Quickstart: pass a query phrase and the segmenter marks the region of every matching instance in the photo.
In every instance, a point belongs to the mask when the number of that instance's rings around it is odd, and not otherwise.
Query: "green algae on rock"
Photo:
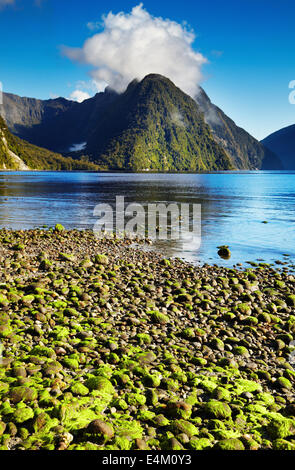
[[[200,450],[205,449],[233,450],[256,449],[293,450],[295,446],[295,373],[292,367],[292,343],[295,333],[295,306],[294,302],[295,278],[284,268],[257,265],[245,270],[205,265],[199,268],[176,259],[163,260],[160,254],[130,247],[130,240],[109,239],[97,240],[91,231],[66,230],[60,227],[52,230],[0,231],[0,306],[0,334],[3,350],[0,368],[0,449],[31,450],[129,450],[136,449]]]

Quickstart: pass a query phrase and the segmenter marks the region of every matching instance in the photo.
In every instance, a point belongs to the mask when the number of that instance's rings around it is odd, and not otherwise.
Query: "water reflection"
[[[168,256],[175,255],[196,262],[213,262],[230,266],[236,263],[259,258],[269,261],[280,258],[283,252],[295,256],[294,240],[295,202],[295,172],[256,172],[220,173],[196,175],[190,174],[137,174],[70,172],[0,172],[0,226],[16,229],[37,227],[46,224],[51,226],[58,222],[69,228],[92,228],[96,220],[93,214],[94,207],[99,203],[115,204],[116,195],[125,196],[125,203],[138,202],[146,207],[150,203],[189,203],[202,205],[202,243],[200,249],[195,249],[194,243],[183,246],[181,242],[174,241],[157,243],[157,247]],[[221,245],[229,245],[232,254],[230,259],[224,260],[218,256],[216,248]]]

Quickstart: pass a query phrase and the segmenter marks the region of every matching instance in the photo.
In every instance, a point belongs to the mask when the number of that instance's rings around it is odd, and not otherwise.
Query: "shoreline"
[[[7,169],[0,169],[0,174],[5,172],[26,173],[33,172],[37,173],[40,172],[45,173],[52,172],[63,173],[61,172],[72,173],[104,173],[135,174],[151,174],[174,175],[178,175],[190,174],[194,175],[209,174],[233,174],[240,173],[238,174],[257,173],[294,173],[295,170],[274,170],[252,169],[243,169],[221,170],[210,171],[208,170],[200,171],[196,172],[192,171],[161,171],[151,170],[147,171],[141,170],[133,170],[128,169],[124,170],[120,169],[108,170],[99,169],[101,170],[58,170],[50,169],[46,170],[36,169],[23,170]]]
[[[0,258],[2,267],[0,285],[0,340],[3,346],[3,359],[0,368],[0,449],[19,450],[134,450],[201,450],[206,449],[241,450],[258,449],[295,450],[295,375],[291,343],[295,336],[295,277],[283,269],[268,266],[229,268],[213,265],[196,266],[178,259],[164,259],[160,253],[131,248],[129,240],[96,240],[91,231],[66,230],[59,225],[52,231],[38,229],[22,231],[0,229]]]

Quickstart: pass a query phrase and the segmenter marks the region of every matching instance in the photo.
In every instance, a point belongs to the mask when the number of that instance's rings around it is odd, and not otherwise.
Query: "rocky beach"
[[[65,230],[60,224],[54,228],[22,231],[0,230],[1,277],[0,282],[0,337],[2,354],[0,362],[0,450],[216,450],[256,450],[260,449],[295,450],[295,407],[293,358],[295,323],[295,281],[290,264],[272,266],[265,263],[253,263],[247,267],[194,266],[179,259],[166,259],[159,253],[134,247],[129,240],[109,239],[97,240],[91,231]]]

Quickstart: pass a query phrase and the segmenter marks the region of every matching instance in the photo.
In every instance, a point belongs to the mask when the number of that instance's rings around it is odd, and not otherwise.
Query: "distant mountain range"
[[[292,125],[279,130],[265,138],[262,142],[264,146],[277,154],[281,160],[285,169],[291,170],[295,170],[295,125]]]
[[[63,98],[43,101],[31,98],[23,98],[7,93],[3,94],[3,105],[0,109],[10,131],[17,136],[33,144],[62,154],[65,159],[72,157],[77,165],[86,164],[88,160],[99,169],[118,169],[136,171],[146,170],[159,171],[194,171],[244,169],[282,169],[282,163],[274,153],[238,126],[217,107],[210,100],[201,87],[195,100],[181,91],[168,79],[160,75],[150,74],[141,81],[134,80],[122,95],[108,89],[81,103],[70,101]]]
[[[8,93],[3,93],[3,104],[0,108],[1,113],[12,133],[32,143],[64,154],[68,153],[73,144],[81,143],[86,141],[92,129],[96,126],[98,121],[103,114],[104,110],[115,98],[117,94],[107,89],[104,93],[99,93],[94,97],[83,102],[79,103],[61,98],[46,100],[39,100],[32,98],[24,98]]]
[[[222,110],[212,103],[204,90],[200,87],[200,91],[195,99],[203,112],[207,123],[210,127],[215,139],[224,149],[230,156],[236,168],[244,170],[250,169],[275,170],[283,169],[282,163],[276,154],[262,144],[243,129],[237,126]]]

